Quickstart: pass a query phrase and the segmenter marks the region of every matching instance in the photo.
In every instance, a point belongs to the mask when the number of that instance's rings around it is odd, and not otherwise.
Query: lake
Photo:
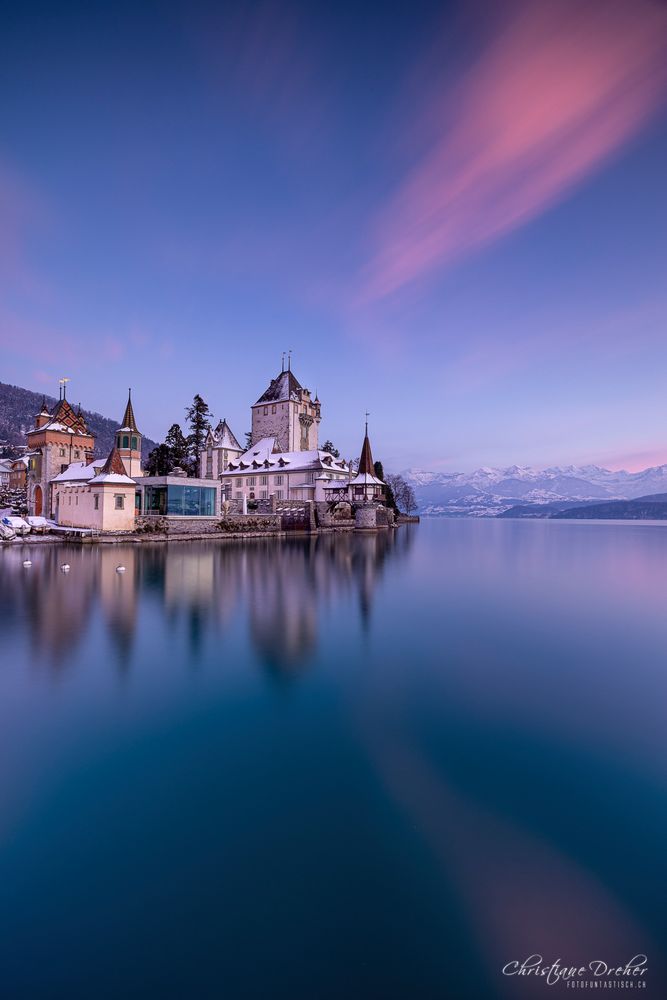
[[[92,547],[11,545],[0,550],[0,997],[45,997],[404,998],[552,996],[568,987],[501,971],[534,955],[572,967],[603,960],[613,969],[644,953],[649,971],[631,981],[643,996],[667,996],[664,970],[666,857],[667,527],[654,524],[431,519],[378,535]]]

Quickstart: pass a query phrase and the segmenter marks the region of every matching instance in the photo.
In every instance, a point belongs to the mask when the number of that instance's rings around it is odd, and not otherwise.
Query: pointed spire
[[[122,428],[128,428],[134,432],[139,433],[134,415],[131,397],[131,387],[128,391],[128,399],[121,425]]]
[[[117,449],[114,444],[109,454],[104,465],[101,469],[99,475],[105,475],[113,473],[119,475],[128,476],[122,459]]]
[[[360,461],[358,470],[358,474],[362,474],[366,473],[374,476],[375,474],[370,442],[368,436],[368,413],[366,413],[365,432]]]

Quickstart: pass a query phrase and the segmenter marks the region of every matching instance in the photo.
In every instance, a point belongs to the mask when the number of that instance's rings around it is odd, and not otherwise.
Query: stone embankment
[[[31,534],[3,543],[50,544],[61,542],[87,544],[141,544],[145,543],[264,537],[282,537],[295,532],[312,534],[354,530],[368,532],[392,528],[396,522],[393,511],[374,503],[350,504],[345,502],[332,505],[326,503],[277,501],[272,497],[270,501],[258,501],[251,512],[243,514],[235,501],[225,504],[222,516],[190,518],[180,516],[142,515],[137,517],[135,530],[131,532],[62,531],[44,535]]]

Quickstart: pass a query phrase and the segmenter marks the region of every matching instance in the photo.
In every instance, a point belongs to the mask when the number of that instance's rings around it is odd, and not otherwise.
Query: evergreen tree
[[[330,440],[327,440],[322,446],[321,450],[329,453],[336,459],[340,458],[340,452],[333,444]]]
[[[252,432],[248,430],[245,434],[245,451],[249,450],[251,446],[252,442]]]
[[[169,471],[176,466],[186,468],[188,463],[188,444],[186,439],[179,424],[175,423],[170,428],[166,436],[164,444],[169,450],[171,466]]]
[[[199,459],[204,447],[206,435],[211,425],[210,421],[211,413],[208,406],[199,393],[193,397],[193,403],[185,410],[190,429],[187,441],[189,460],[188,473],[192,476],[197,476],[199,472]]]
[[[164,476],[170,474],[173,464],[171,450],[165,442],[158,445],[149,453],[146,468],[146,474],[150,476]]]
[[[397,477],[388,476],[385,478],[382,461],[374,461],[374,473],[376,477],[385,483],[385,506],[398,513],[398,506],[391,480]]]

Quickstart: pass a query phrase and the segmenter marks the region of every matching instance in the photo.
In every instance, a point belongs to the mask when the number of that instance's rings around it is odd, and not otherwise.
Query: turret
[[[131,397],[131,389],[129,389],[127,402],[121,425],[116,432],[115,446],[130,477],[143,476],[143,471],[141,465],[142,436],[137,427],[136,420],[134,415]]]

